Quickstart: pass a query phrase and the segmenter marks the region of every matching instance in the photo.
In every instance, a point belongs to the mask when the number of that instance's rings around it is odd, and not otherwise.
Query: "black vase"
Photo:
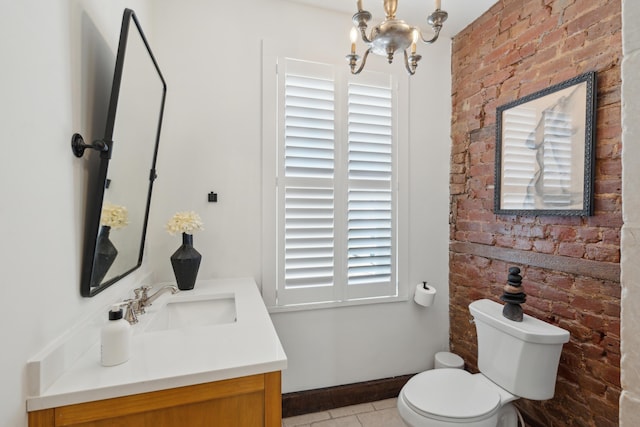
[[[94,287],[101,285],[103,279],[118,255],[118,251],[109,238],[111,226],[102,226],[97,238],[96,247],[94,266],[91,281],[91,286]]]
[[[191,234],[183,233],[183,243],[171,257],[171,262],[176,279],[178,288],[181,290],[190,290],[194,288],[202,256],[193,246],[193,235]]]

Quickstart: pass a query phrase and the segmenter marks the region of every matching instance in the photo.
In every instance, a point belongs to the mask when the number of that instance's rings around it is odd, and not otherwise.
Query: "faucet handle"
[[[134,292],[136,299],[141,299],[139,298],[145,299],[149,290],[153,288],[152,287],[148,285],[143,285],[138,288],[134,288]]]
[[[153,288],[147,285],[143,285],[138,288],[135,288],[134,291],[133,309],[136,315],[145,314],[145,303],[148,298],[148,291]]]
[[[128,321],[131,325],[138,323],[138,319],[137,319],[135,306],[137,305],[137,301],[133,299],[127,299],[123,301],[123,305],[125,305],[125,312],[124,319]]]

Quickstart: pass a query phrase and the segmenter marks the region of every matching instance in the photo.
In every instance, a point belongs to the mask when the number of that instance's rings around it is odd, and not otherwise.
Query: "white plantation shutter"
[[[280,200],[279,233],[280,250],[278,254],[280,264],[278,286],[278,304],[282,305],[306,303],[317,301],[331,301],[334,297],[335,251],[334,216],[335,133],[335,85],[332,67],[322,64],[286,59],[280,76],[281,87],[279,107],[281,120],[280,151],[281,164],[278,183]]]
[[[393,191],[393,94],[390,78],[376,75],[377,79],[354,79],[348,86],[348,223],[347,239],[348,245],[348,297],[368,297],[388,295],[395,289],[393,269],[394,262]]]
[[[332,303],[357,299],[396,295],[394,241],[395,237],[393,207],[395,202],[393,165],[394,103],[390,77],[378,75],[363,78],[340,89],[340,79],[335,79],[334,66],[290,59],[280,60],[278,79],[279,83],[278,194],[278,272],[276,304],[280,306],[320,303]],[[346,105],[340,107],[342,97]],[[340,111],[348,113],[342,118]]]

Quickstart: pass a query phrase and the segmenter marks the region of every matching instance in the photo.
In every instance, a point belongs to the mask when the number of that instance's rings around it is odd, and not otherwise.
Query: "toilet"
[[[525,314],[522,322],[515,322],[502,316],[503,305],[487,299],[471,302],[469,308],[476,326],[478,341],[478,366],[480,373],[473,374],[461,369],[449,368],[433,369],[413,376],[402,389],[397,401],[398,410],[405,423],[411,427],[517,427],[519,414],[511,403],[521,397],[534,400],[544,400],[553,398],[558,365],[563,344],[569,341],[569,332]]]

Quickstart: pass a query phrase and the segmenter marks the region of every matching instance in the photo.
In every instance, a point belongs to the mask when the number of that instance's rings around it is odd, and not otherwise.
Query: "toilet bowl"
[[[423,372],[411,378],[399,395],[397,404],[400,415],[407,424],[412,427],[451,427],[455,426],[476,427],[514,427],[518,424],[515,408],[509,403],[518,398],[500,388],[481,374],[472,374],[464,370],[451,368],[443,368]]]
[[[557,371],[562,345],[569,340],[569,332],[525,314],[522,322],[516,322],[505,318],[502,314],[502,305],[493,301],[485,299],[470,303],[469,307],[476,326],[478,341],[478,368],[481,373],[473,374],[461,369],[446,368],[429,370],[416,375],[409,380],[402,389],[397,401],[398,410],[405,423],[412,427],[516,427],[518,423],[518,414],[511,402],[521,397],[534,400],[544,400],[552,398],[554,394]]]

